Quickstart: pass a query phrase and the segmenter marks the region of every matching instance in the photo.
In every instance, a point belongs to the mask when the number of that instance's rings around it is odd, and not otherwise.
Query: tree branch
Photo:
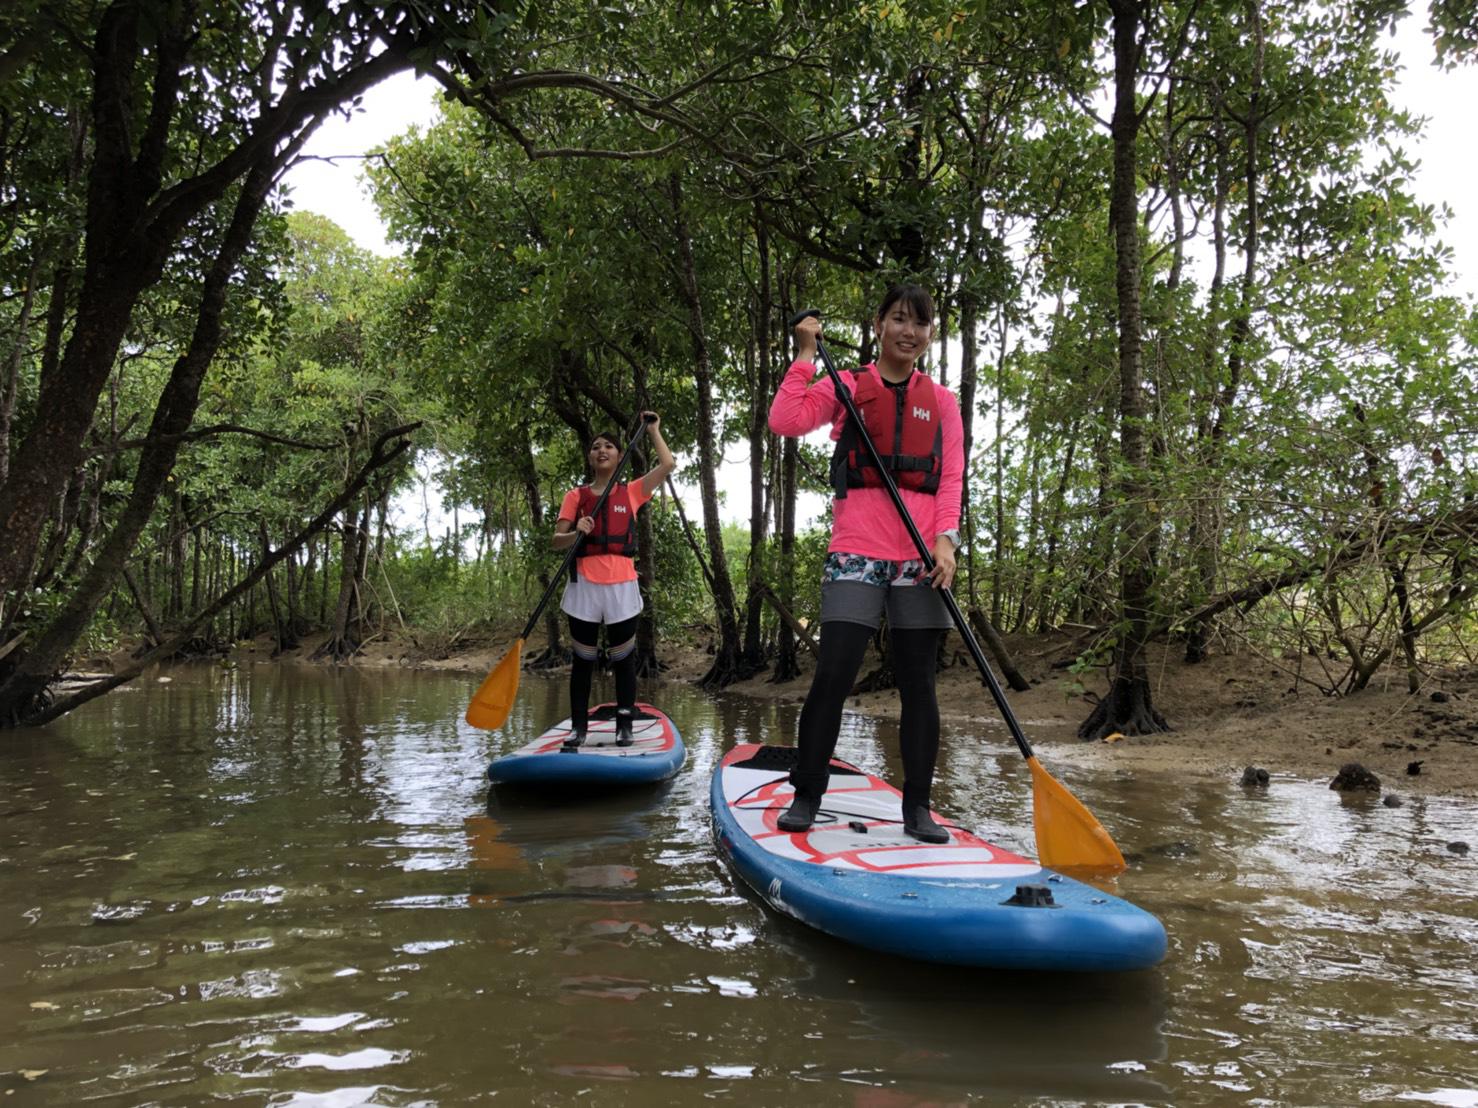
[[[291,556],[327,525],[359,495],[373,474],[399,457],[412,445],[408,435],[422,425],[419,421],[386,431],[376,440],[369,458],[345,488],[307,525],[277,550],[268,552],[248,575],[210,604],[196,613],[169,638],[132,661],[125,668],[105,679],[85,686],[53,702],[22,721],[24,725],[35,726],[47,723],[134,678],[153,662],[171,655],[187,642],[202,623],[219,612],[256,585],[279,563]]]
[[[124,440],[105,446],[96,447],[84,453],[85,458],[97,457],[152,445],[192,442],[219,434],[232,433],[253,436],[275,443],[299,449],[327,452],[341,448],[342,443],[315,443],[283,437],[257,429],[229,423],[221,423],[183,433],[138,439]]]

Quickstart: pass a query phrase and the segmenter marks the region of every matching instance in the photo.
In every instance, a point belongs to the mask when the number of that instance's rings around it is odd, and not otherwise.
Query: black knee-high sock
[[[928,805],[939,745],[939,713],[935,688],[938,644],[942,631],[931,629],[895,630],[890,635],[890,647],[895,676],[900,695],[900,741],[904,778],[904,805]]]
[[[570,681],[570,716],[572,725],[576,730],[584,729],[588,723],[588,703],[595,663],[594,658],[586,658],[575,652],[572,657]]]
[[[635,654],[636,642],[635,635],[638,616],[607,626],[608,655],[612,665],[618,710],[623,709],[634,710],[637,691],[636,659]]]
[[[636,701],[637,683],[635,649],[613,662],[613,671],[617,705],[618,709],[634,709]]]
[[[828,777],[827,765],[835,748],[844,703],[854,684],[873,630],[866,625],[844,622],[829,622],[822,625],[819,661],[800,718],[798,730],[799,761],[789,777],[796,791],[817,797],[824,793]]]

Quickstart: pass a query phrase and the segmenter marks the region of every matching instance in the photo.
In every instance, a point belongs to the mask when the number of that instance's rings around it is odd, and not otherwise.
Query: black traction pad
[[[789,771],[795,768],[798,761],[798,748],[792,747],[761,745],[749,758],[732,764],[732,768],[740,768],[770,771]],[[832,776],[849,774],[861,776],[866,776],[860,770],[833,762],[828,769]]]
[[[609,721],[615,719],[617,710],[616,705],[608,704],[597,707],[588,713],[588,719],[598,721]],[[633,721],[644,720],[650,720],[658,718],[656,715],[637,709],[632,716]]]

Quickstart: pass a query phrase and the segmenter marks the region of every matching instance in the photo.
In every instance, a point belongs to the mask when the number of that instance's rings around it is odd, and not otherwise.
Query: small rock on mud
[[[1369,792],[1380,793],[1381,783],[1378,777],[1359,763],[1352,762],[1342,765],[1330,785],[1330,789],[1346,792]]]
[[[1243,787],[1264,787],[1268,785],[1270,778],[1269,772],[1261,767],[1249,765],[1244,770],[1240,782]]]
[[[1382,802],[1385,807],[1392,808],[1398,808],[1404,806],[1404,801],[1399,795],[1392,793],[1384,796]]]

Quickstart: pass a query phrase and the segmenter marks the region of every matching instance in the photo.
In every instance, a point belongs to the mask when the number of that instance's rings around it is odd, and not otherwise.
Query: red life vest
[[[942,417],[933,380],[922,372],[914,372],[904,387],[892,387],[883,380],[874,365],[868,365],[854,372],[853,398],[870,439],[898,487],[934,494],[939,487],[942,465]],[[836,445],[831,464],[831,479],[837,499],[846,498],[848,488],[883,487],[881,475],[873,465],[852,421],[848,418]]]
[[[626,483],[618,483],[611,491],[599,516],[595,516],[595,526],[579,545],[575,558],[603,554],[615,554],[634,557],[637,552],[635,510],[628,495]],[[576,520],[593,514],[599,496],[588,485],[577,488],[578,502],[576,509]]]

